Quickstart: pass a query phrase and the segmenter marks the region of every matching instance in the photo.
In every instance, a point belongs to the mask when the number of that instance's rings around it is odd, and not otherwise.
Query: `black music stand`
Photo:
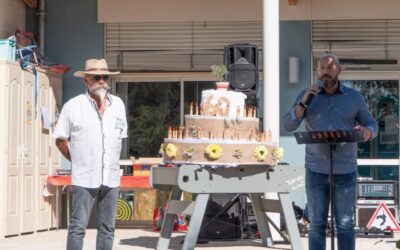
[[[330,143],[330,168],[329,179],[330,183],[331,217],[331,249],[334,250],[334,210],[333,191],[334,187],[333,182],[334,182],[333,173],[333,151],[337,148],[335,143],[348,142],[356,142],[364,140],[363,136],[363,132],[360,130],[333,130],[329,131],[319,131],[297,132],[294,133],[296,140],[298,144],[315,144]]]

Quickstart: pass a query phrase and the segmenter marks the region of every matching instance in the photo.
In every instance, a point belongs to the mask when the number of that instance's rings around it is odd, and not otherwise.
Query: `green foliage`
[[[158,156],[160,146],[167,134],[167,126],[177,126],[179,123],[179,84],[159,83],[150,83],[148,84],[133,84],[136,85],[129,88],[129,142],[130,154],[141,157],[153,157]]]
[[[217,77],[219,81],[224,81],[224,77],[227,73],[228,75],[228,71],[225,65],[213,65],[210,67],[212,71],[212,74],[216,76]]]

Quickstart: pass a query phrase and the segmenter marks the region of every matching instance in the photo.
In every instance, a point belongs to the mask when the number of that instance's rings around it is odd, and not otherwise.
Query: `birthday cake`
[[[245,100],[247,96],[239,92],[215,90],[206,90],[202,92],[201,105],[190,103],[189,114],[185,116],[185,127],[168,128],[168,138],[165,138],[160,151],[162,153],[164,162],[177,164],[186,163],[213,165],[237,165],[241,164],[264,165],[269,165],[273,166],[282,156],[282,150],[276,146],[278,145],[271,141],[271,132],[263,131],[259,129],[259,120],[256,116],[256,108],[253,106],[245,106]]]

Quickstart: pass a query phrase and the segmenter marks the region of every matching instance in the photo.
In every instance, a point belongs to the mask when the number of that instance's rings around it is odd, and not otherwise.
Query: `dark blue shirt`
[[[284,129],[288,131],[292,131],[296,130],[304,119],[305,121],[305,127],[307,131],[345,130],[350,130],[359,125],[369,128],[372,132],[372,137],[375,137],[377,133],[377,124],[370,113],[362,95],[357,91],[340,84],[337,92],[333,94],[328,94],[322,90],[321,92],[316,95],[299,120],[295,115],[296,104],[300,101],[306,90],[303,90],[298,96],[295,103],[287,114],[283,118]],[[333,153],[333,174],[344,174],[351,173],[357,170],[357,143],[337,143],[336,149]],[[312,171],[328,175],[330,163],[329,144],[306,144],[305,166]]]

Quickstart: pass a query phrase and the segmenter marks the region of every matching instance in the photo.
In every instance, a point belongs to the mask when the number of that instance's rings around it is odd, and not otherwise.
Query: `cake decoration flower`
[[[241,159],[239,158],[243,157],[243,151],[240,149],[236,149],[233,154],[233,158],[234,157],[238,159]]]
[[[177,154],[177,148],[174,144],[170,143],[168,143],[165,149],[165,152],[169,158],[175,158]]]
[[[257,146],[254,152],[254,156],[255,156],[257,160],[261,162],[265,160],[266,156],[268,155],[268,151],[266,147],[262,145],[258,146]]]
[[[159,152],[158,153],[162,156],[164,156],[165,149],[165,145],[163,142],[160,146]]]
[[[209,159],[214,160],[216,160],[220,158],[222,154],[222,149],[219,145],[215,144],[210,144],[206,147],[205,152]]]
[[[275,147],[272,151],[272,155],[275,160],[280,161],[282,160],[284,155],[284,151],[282,147]]]
[[[199,135],[197,126],[194,122],[193,124],[189,125],[189,131],[191,138],[198,138],[198,133]]]
[[[184,155],[183,155],[186,160],[192,159],[191,158],[193,154],[194,150],[192,147],[187,148],[189,149],[184,150]]]

